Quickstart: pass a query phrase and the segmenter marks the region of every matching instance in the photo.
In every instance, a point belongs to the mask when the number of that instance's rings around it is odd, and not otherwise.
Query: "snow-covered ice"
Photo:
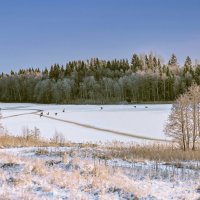
[[[68,140],[79,142],[84,142],[88,141],[92,142],[96,142],[100,141],[104,142],[116,140],[127,142],[128,141],[142,141],[139,139],[118,135],[104,131],[101,131],[72,124],[56,120],[57,119],[66,120],[87,125],[94,126],[99,128],[122,132],[148,137],[161,139],[165,139],[163,129],[170,111],[171,105],[169,104],[145,105],[139,104],[141,105],[57,105],[33,104],[23,103],[25,104],[15,103],[0,103],[0,108],[2,108],[2,114],[4,118],[1,121],[4,127],[12,134],[21,134],[23,128],[33,129],[35,127],[39,128],[42,136],[47,138],[52,137],[55,132],[56,131],[64,134]],[[55,118],[55,119],[52,119],[44,117],[40,117],[32,112],[38,112],[38,110],[43,110],[46,117],[49,111],[49,116]],[[62,112],[64,108],[66,112]]]

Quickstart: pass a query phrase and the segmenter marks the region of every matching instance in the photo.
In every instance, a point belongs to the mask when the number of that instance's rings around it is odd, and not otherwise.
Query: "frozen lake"
[[[141,105],[55,105],[51,104],[51,105],[21,103],[0,103],[1,112],[3,117],[1,123],[8,132],[16,135],[18,134],[22,134],[22,130],[25,128],[33,129],[35,127],[39,128],[42,136],[48,138],[52,137],[56,131],[65,135],[66,139],[76,142],[88,142],[86,141],[96,142],[100,141],[104,142],[116,140],[127,142],[125,141],[141,141],[141,139],[125,136],[123,135],[133,135],[154,139],[166,139],[163,132],[163,129],[171,109],[171,104]],[[40,110],[43,110],[44,116],[42,117],[39,116]],[[48,111],[50,115],[47,115]],[[147,143],[149,140],[145,140]]]

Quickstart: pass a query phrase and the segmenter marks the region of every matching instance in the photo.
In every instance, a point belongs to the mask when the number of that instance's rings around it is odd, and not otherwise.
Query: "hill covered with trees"
[[[193,64],[191,58],[187,57],[183,66],[179,66],[176,56],[173,53],[168,63],[164,63],[157,57],[152,54],[144,55],[133,54],[131,62],[126,59],[105,61],[95,58],[85,61],[73,61],[66,64],[65,66],[57,64],[52,65],[50,69],[46,68],[43,70],[30,68],[26,69],[21,69],[17,72],[12,71],[8,74],[2,73],[0,76],[0,101],[7,102],[27,102],[50,103],[107,103],[130,102],[134,103],[139,102],[172,101],[176,99],[176,97],[185,92],[193,83],[200,84],[200,64]]]

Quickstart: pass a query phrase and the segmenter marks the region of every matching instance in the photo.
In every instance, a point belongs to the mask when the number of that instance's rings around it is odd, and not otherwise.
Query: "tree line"
[[[175,54],[172,55],[168,63],[163,63],[160,58],[152,54],[140,55],[134,53],[130,63],[127,59],[113,60],[101,60],[97,58],[93,58],[85,61],[76,61],[68,62],[65,66],[57,64],[52,65],[49,69],[47,68],[43,69],[35,68],[21,69],[17,72],[11,71],[9,74],[1,73],[0,78],[0,101],[7,102],[27,102],[50,103],[101,103],[130,102],[134,103],[139,102],[172,101],[176,99],[179,95],[184,93],[193,83],[200,84],[200,64],[193,64],[191,58],[187,57],[183,66],[179,65]]]

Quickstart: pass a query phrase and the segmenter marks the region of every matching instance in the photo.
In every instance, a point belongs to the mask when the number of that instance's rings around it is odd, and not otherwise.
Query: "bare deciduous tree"
[[[195,151],[196,145],[199,139],[200,127],[200,86],[193,84],[189,89],[189,91],[179,97],[173,105],[172,108],[169,118],[164,131],[165,131],[166,136],[173,138],[174,141],[177,142],[184,151],[191,148],[191,149]]]

